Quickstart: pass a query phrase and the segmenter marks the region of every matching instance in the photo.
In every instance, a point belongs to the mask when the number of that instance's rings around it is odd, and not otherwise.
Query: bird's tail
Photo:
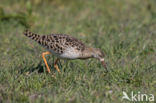
[[[41,36],[37,34],[31,32],[27,30],[24,32],[24,35],[32,39],[33,40],[37,41],[38,42]]]

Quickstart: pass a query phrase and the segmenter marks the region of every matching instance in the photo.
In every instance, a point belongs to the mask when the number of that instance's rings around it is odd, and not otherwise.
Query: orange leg
[[[47,63],[47,61],[45,57],[45,55],[50,54],[50,52],[43,52],[42,55],[42,57],[45,63],[48,73],[50,73],[50,69]]]
[[[57,62],[60,60],[58,59],[57,58],[54,64],[54,68],[60,73],[60,70],[57,64]]]

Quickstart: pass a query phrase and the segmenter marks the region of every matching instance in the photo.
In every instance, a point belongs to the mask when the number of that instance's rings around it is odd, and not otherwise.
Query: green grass
[[[34,103],[35,102],[43,103],[47,102],[60,103],[119,103],[125,103],[130,101],[121,101],[122,96],[122,91],[126,91],[128,93],[140,91],[141,93],[154,94],[156,97],[156,6],[156,2],[153,0],[87,0],[51,0],[44,0],[44,3],[40,0],[34,0],[30,2],[26,0],[1,0],[0,3],[0,102],[12,102],[17,103],[30,102]],[[61,75],[53,68],[53,62],[56,58],[51,55],[47,56],[48,62],[52,70],[52,74],[46,73],[45,68],[46,69],[41,56],[41,53],[46,50],[34,42],[24,36],[23,32],[27,27],[32,31],[40,34],[61,33],[69,34],[78,38],[90,46],[100,48],[104,51],[109,72],[106,74],[104,69],[97,60],[93,59],[85,60],[74,60],[67,63],[62,60],[60,65],[61,69]],[[51,75],[55,73],[56,79]]]

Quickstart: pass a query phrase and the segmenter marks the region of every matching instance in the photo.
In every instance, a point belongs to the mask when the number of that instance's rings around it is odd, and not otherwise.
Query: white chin
[[[100,62],[104,61],[104,58],[103,58],[99,60],[102,61]]]

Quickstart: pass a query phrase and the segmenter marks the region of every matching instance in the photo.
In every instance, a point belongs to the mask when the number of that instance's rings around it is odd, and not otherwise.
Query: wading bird
[[[39,43],[39,44],[47,49],[47,52],[43,52],[42,55],[42,57],[45,63],[47,70],[49,73],[51,72],[46,60],[45,55],[50,54],[52,54],[56,56],[57,58],[54,64],[54,68],[59,72],[60,72],[60,70],[57,64],[57,63],[59,60],[60,59],[66,59],[70,60],[77,59],[82,59],[95,58],[99,60],[105,68],[107,71],[106,65],[104,61],[104,53],[98,48],[92,48],[87,46],[79,40],[75,38],[65,34],[57,34],[43,35],[39,35],[35,33],[29,32],[31,31],[26,30],[24,33],[24,35]]]

